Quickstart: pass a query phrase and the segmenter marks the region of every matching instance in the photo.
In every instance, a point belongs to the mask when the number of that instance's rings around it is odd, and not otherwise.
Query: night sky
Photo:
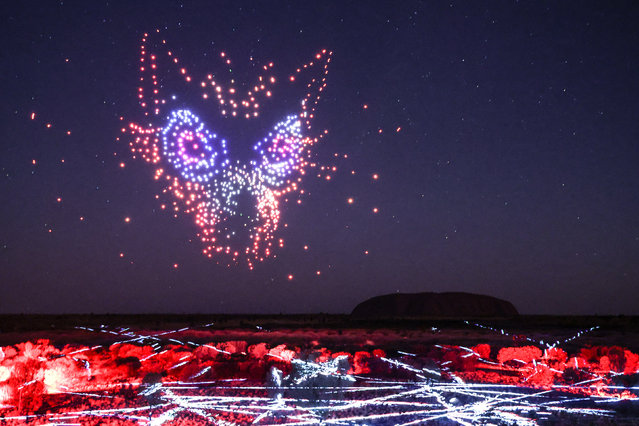
[[[367,297],[393,292],[462,291],[487,294],[512,301],[522,314],[639,314],[639,29],[639,9],[635,2],[258,2],[37,2],[4,2],[0,9],[0,137],[0,313],[262,313],[347,312]],[[221,72],[220,51],[234,59],[236,81],[253,81],[256,64],[275,62],[283,78],[323,48],[333,51],[326,88],[317,107],[314,127],[329,132],[312,150],[317,162],[338,166],[330,181],[310,174],[304,178],[301,204],[291,201],[281,206],[282,221],[276,235],[285,245],[250,271],[242,261],[230,267],[203,256],[192,214],[174,216],[161,209],[151,165],[132,159],[122,127],[143,121],[138,99],[140,43],[144,33],[158,30],[193,73]],[[198,111],[210,128],[223,133],[239,158],[301,99],[284,89],[261,107],[265,117],[248,126],[201,107]],[[189,102],[178,86],[171,90]]]

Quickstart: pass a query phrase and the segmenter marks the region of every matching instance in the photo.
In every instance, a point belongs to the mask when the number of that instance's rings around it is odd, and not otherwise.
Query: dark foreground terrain
[[[578,317],[518,316],[506,319],[463,320],[447,318],[384,320],[356,320],[348,315],[140,315],[0,316],[0,424],[266,424],[543,424],[547,423],[634,424],[639,423],[639,317]]]

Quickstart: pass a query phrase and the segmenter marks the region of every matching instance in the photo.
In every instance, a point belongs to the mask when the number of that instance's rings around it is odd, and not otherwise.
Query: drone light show
[[[0,195],[0,425],[333,425],[337,426],[639,424],[639,118],[639,7],[627,0],[602,2],[344,1],[60,1],[4,1],[0,15]]]
[[[170,197],[169,208],[175,215],[179,212],[193,216],[204,256],[229,259],[232,264],[242,260],[252,269],[255,263],[273,255],[277,246],[283,246],[283,239],[275,239],[281,219],[281,205],[302,188],[303,178],[309,168],[319,167],[313,159],[312,147],[325,135],[324,131],[313,136],[312,121],[322,93],[326,87],[326,78],[332,53],[324,49],[286,76],[276,75],[274,62],[262,66],[254,81],[243,85],[231,78],[217,78],[213,72],[202,75],[192,75],[158,32],[147,34],[141,39],[138,98],[146,122],[142,124],[131,123],[128,130],[132,138],[130,145],[133,158],[141,158],[155,167],[154,178],[162,184],[161,193]],[[246,163],[230,158],[227,147],[231,143],[208,128],[220,120],[256,120],[261,118],[259,106],[277,95],[277,81],[301,88],[296,109],[276,123],[263,139],[253,145],[254,158]],[[172,75],[181,77],[180,86],[196,86],[202,100],[201,116],[188,109],[179,109],[175,105],[181,96],[169,93],[166,81]],[[249,194],[253,204],[248,213],[238,211],[238,199],[242,193]],[[232,63],[224,51],[219,53],[222,65],[229,67]],[[248,243],[237,236],[240,227],[248,230]],[[243,217],[232,224],[229,218]]]

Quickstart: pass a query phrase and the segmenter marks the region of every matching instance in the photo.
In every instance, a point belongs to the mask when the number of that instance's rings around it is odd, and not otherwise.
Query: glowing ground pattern
[[[270,100],[278,90],[274,62],[262,66],[253,83],[236,82],[231,73],[228,77],[208,73],[198,76],[183,67],[173,51],[167,48],[166,42],[156,33],[144,35],[140,48],[140,85],[138,89],[139,103],[143,110],[145,124],[131,123],[128,129],[121,129],[131,135],[130,150],[134,158],[141,158],[155,167],[154,178],[163,184],[161,192],[171,199],[160,208],[193,215],[204,255],[229,264],[245,260],[249,268],[273,254],[275,246],[283,246],[283,239],[275,237],[281,220],[281,204],[301,190],[302,179],[308,168],[325,169],[313,161],[311,148],[326,133],[312,134],[311,125],[320,97],[326,86],[326,77],[332,52],[323,50],[283,79],[283,84],[300,88],[300,98],[295,109],[276,123],[264,138],[253,145],[254,158],[247,163],[230,159],[227,145],[232,142],[219,136],[209,126],[220,120],[255,120],[260,118],[260,105]],[[181,93],[195,91],[203,106],[198,113],[184,107]],[[245,213],[238,211],[238,198],[246,193],[253,201],[252,211]],[[231,60],[221,51],[222,68],[231,68]],[[236,236],[248,229],[248,243]]]
[[[284,344],[252,343],[244,341],[193,342],[204,339],[215,324],[154,333],[102,326],[98,328],[78,327],[82,331],[98,335],[112,343],[90,346],[67,345],[60,350],[44,341],[4,347],[0,353],[0,417],[2,424],[145,424],[149,425],[172,424],[332,424],[339,425],[486,424],[535,424],[548,422],[631,423],[639,418],[639,355],[621,347],[584,347],[576,353],[569,354],[560,347],[596,329],[584,330],[561,342],[550,343],[523,341],[517,346],[493,347],[486,343],[468,347],[457,345],[431,345],[412,352],[375,349],[336,352],[324,347],[302,348]],[[261,333],[268,340],[268,330],[258,329],[253,336]],[[471,329],[482,325],[466,324]],[[499,336],[507,331],[496,330]]]

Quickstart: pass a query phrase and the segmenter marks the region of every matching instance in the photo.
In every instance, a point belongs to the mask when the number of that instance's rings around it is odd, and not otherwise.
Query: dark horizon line
[[[147,312],[143,313],[125,312],[113,313],[115,312],[76,312],[70,313],[38,312],[4,313],[0,312],[0,317],[19,316],[174,316],[229,316],[261,316],[265,317],[280,316],[311,316],[315,315],[334,316],[352,316],[352,313],[331,313],[319,311],[321,312],[275,313],[252,313],[248,312],[240,313],[214,313],[192,312]],[[550,314],[519,313],[515,316],[522,317],[617,317],[639,318],[639,314],[626,314],[622,313],[616,314],[600,314],[596,313],[584,314],[560,314],[562,313]],[[399,318],[422,318],[426,319],[439,318],[464,318],[462,317],[430,316],[398,317]],[[501,317],[484,317],[488,319]]]

